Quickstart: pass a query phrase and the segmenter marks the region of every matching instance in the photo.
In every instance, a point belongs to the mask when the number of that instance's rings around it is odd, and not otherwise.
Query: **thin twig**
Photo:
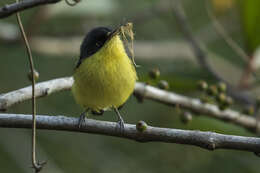
[[[36,107],[35,88],[35,79],[34,72],[35,70],[32,55],[30,48],[29,43],[26,36],[21,20],[19,12],[17,12],[16,15],[22,37],[26,46],[26,48],[29,60],[30,67],[32,79],[32,93],[31,97],[32,101],[32,164],[34,168],[36,173],[38,172],[42,169],[42,165],[37,163],[36,158],[36,117],[35,119],[36,113]],[[16,0],[17,3],[19,3],[19,0]]]
[[[211,132],[204,132],[196,130],[183,130],[177,129],[163,128],[148,126],[144,132],[140,132],[136,130],[136,125],[130,124],[125,124],[124,133],[119,132],[116,127],[116,123],[112,122],[88,119],[82,127],[78,129],[78,118],[69,117],[65,116],[58,116],[54,115],[50,116],[44,115],[37,115],[37,129],[55,130],[88,133],[112,136],[134,140],[138,142],[159,142],[174,143],[191,145],[200,147],[204,149],[210,150],[221,149],[229,149],[245,151],[253,152],[257,154],[260,153],[260,138],[252,137],[248,137],[229,135],[222,134]],[[31,122],[31,115],[15,114],[0,114],[0,127],[13,128],[30,128]]]
[[[166,91],[138,82],[137,81],[135,88],[135,95],[145,99],[150,99],[170,106],[174,106],[178,104],[182,108],[189,109],[199,114],[235,124],[241,127],[243,127],[253,132],[258,133],[257,129],[260,129],[260,122],[257,122],[255,118],[240,113],[236,111],[230,109],[223,111],[219,110],[217,106],[210,104],[205,104],[196,99],[184,96],[171,92]],[[39,83],[35,87],[35,97],[43,97],[60,91],[69,90],[73,83],[73,77],[65,77]],[[7,93],[0,95],[0,110],[5,110],[10,107],[16,104],[31,99],[31,86],[29,86],[24,88]]]
[[[252,74],[255,75],[254,69],[253,66],[253,57],[248,56],[244,50],[229,36],[223,27],[220,23],[217,18],[211,11],[212,11],[210,2],[209,1],[205,1],[205,6],[208,16],[211,20],[216,32],[222,37],[229,46],[237,55],[243,59],[246,64],[244,70],[243,74],[240,80],[239,85],[240,88],[248,88],[249,84],[248,85],[250,75]]]
[[[22,11],[26,9],[27,9],[41,5],[56,3],[62,1],[60,0],[23,0],[22,2],[18,2],[11,4],[6,5],[0,8],[0,18],[5,18],[17,12]]]
[[[218,81],[222,81],[226,83],[228,88],[227,91],[229,95],[235,99],[240,101],[248,105],[254,105],[255,103],[255,99],[254,99],[244,92],[235,88],[227,81],[213,69],[212,69],[207,60],[207,51],[205,51],[200,43],[195,37],[192,33],[192,31],[187,19],[185,12],[183,8],[180,0],[175,0],[173,6],[172,6],[174,14],[178,23],[178,25],[181,29],[185,38],[190,44],[198,61],[202,67],[215,77]]]
[[[246,62],[248,62],[250,58],[242,48],[228,35],[223,27],[219,22],[215,15],[211,12],[211,6],[210,1],[205,1],[205,6],[208,16],[211,20],[216,32],[220,35],[233,50],[234,52]]]

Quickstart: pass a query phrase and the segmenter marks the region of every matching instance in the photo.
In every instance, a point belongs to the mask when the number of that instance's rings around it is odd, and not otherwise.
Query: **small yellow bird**
[[[80,56],[74,72],[74,83],[72,87],[72,92],[77,103],[82,106],[85,110],[81,115],[79,121],[79,127],[85,120],[85,113],[91,110],[93,114],[103,114],[104,111],[110,109],[114,109],[118,117],[118,125],[121,131],[124,129],[124,122],[118,110],[119,107],[122,106],[133,92],[137,77],[135,68],[127,54],[122,39],[121,41],[120,35],[122,31],[121,26],[113,30],[106,27],[98,27],[91,30],[84,39],[80,49]]]

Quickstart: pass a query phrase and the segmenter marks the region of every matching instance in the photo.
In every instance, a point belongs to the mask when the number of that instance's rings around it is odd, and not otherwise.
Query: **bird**
[[[102,27],[95,27],[87,33],[80,47],[80,55],[73,73],[74,82],[72,88],[72,93],[75,99],[76,103],[83,107],[84,111],[79,118],[79,126],[80,128],[85,121],[86,115],[90,110],[95,115],[102,115],[107,110],[114,110],[118,119],[117,126],[122,132],[124,129],[124,120],[120,114],[119,110],[128,99],[134,90],[135,84],[138,78],[137,75],[134,61],[131,61],[126,51],[124,43],[121,38],[122,26],[116,28],[112,30],[111,28],[100,26]]]

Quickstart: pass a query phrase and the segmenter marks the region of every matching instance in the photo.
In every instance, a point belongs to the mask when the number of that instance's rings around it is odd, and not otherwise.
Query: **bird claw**
[[[119,109],[115,107],[114,110],[116,112],[118,119],[117,125],[116,126],[116,130],[120,130],[119,131],[122,135],[124,132],[124,123],[123,119],[120,114],[118,110]]]
[[[78,128],[80,128],[85,125],[86,125],[86,120],[85,113],[82,113],[79,118],[78,124]]]
[[[125,132],[124,131],[124,123],[123,119],[119,119],[118,123],[117,121],[116,129],[121,133]]]

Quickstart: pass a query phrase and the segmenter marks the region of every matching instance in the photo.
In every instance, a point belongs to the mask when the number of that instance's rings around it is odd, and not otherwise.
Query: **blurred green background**
[[[215,83],[214,77],[206,71],[202,69],[185,41],[173,15],[171,6],[175,3],[170,0],[159,1],[153,0],[97,0],[84,0],[74,7],[70,7],[63,2],[57,4],[34,8],[23,12],[22,17],[25,28],[30,38],[36,68],[41,75],[38,82],[71,75],[79,54],[79,46],[82,38],[90,29],[96,26],[107,26],[114,27],[129,21],[134,23],[136,58],[137,64],[142,66],[136,70],[141,81],[148,81],[147,75],[150,69],[157,67],[161,70],[161,79],[167,80],[170,85],[170,90],[185,95],[197,97],[201,94],[196,91],[196,81],[203,79],[211,83]],[[38,159],[48,161],[42,172],[56,173],[87,172],[139,173],[174,172],[186,173],[191,172],[208,173],[222,172],[253,173],[259,172],[260,159],[252,153],[226,150],[219,150],[212,152],[191,146],[161,143],[141,143],[119,138],[88,134],[42,130],[37,130],[37,151]],[[216,70],[227,80],[234,85],[238,84],[246,64],[226,43],[220,36],[216,34],[206,13],[204,0],[182,0],[190,24],[196,37],[203,43],[214,56],[208,56],[212,67]],[[121,111],[125,122],[134,124],[140,120],[144,120],[150,125],[162,127],[211,131],[228,134],[255,136],[244,129],[227,123],[203,116],[194,116],[192,121],[187,124],[183,124],[176,108],[170,107],[147,100],[141,104],[132,96]],[[22,42],[18,40],[19,36],[15,15],[8,18],[0,20],[0,50],[1,54],[0,73],[0,94],[31,85],[26,76],[29,70],[28,60],[25,48]],[[258,38],[260,34],[246,28],[257,28],[255,24],[258,17],[251,17],[253,11],[246,2],[238,3],[234,0],[212,0],[214,12],[228,33],[249,55],[253,54],[258,44],[253,38]],[[0,172],[32,172],[30,159],[31,143],[31,130],[0,128]],[[76,116],[80,115],[82,109],[75,103],[70,91],[54,94],[37,100],[37,114]],[[11,107],[7,112],[12,113],[31,113],[31,102],[28,101]],[[113,112],[107,112],[101,117],[90,116],[100,120],[115,121],[116,117]],[[253,88],[247,91],[252,94],[257,95],[257,89]],[[0,6],[13,1],[5,0],[0,2]],[[259,6],[254,6],[256,14]],[[234,107],[241,108],[241,104]]]

